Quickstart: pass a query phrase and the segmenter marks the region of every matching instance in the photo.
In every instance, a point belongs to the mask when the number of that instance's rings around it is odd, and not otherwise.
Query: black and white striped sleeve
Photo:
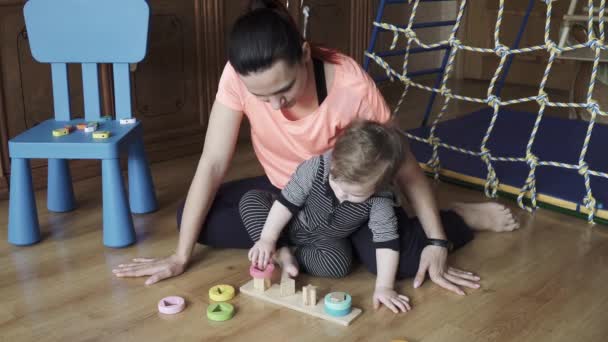
[[[320,157],[316,156],[303,162],[298,167],[287,184],[282,190],[278,200],[282,204],[286,207],[293,213],[299,211],[303,206],[307,198],[311,191],[315,177],[317,176],[320,163]]]
[[[370,230],[372,231],[373,240],[375,248],[387,248],[398,251],[400,250],[400,243],[398,231],[398,223],[394,208],[394,200],[386,197],[373,197],[371,200],[370,216],[368,225]]]

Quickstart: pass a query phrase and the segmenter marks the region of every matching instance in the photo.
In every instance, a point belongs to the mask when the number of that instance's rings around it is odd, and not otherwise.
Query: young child
[[[269,192],[254,190],[247,192],[240,201],[239,208],[245,227],[255,244],[248,253],[249,258],[256,267],[263,269],[274,259],[279,263],[285,273],[292,277],[296,277],[300,269],[312,275],[326,277],[344,277],[349,273],[352,263],[351,242],[346,238],[366,223],[373,234],[377,260],[377,277],[373,300],[376,308],[383,304],[396,313],[410,311],[409,299],[393,290],[399,259],[399,239],[397,221],[393,207],[396,203],[396,197],[390,189],[396,174],[404,159],[404,139],[395,128],[370,121],[355,121],[345,128],[337,140],[333,150],[305,161],[297,169],[278,197]]]

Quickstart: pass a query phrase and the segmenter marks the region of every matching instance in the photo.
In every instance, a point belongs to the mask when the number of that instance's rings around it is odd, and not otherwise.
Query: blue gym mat
[[[563,119],[545,116],[542,120],[531,151],[537,156],[539,161],[553,161],[577,165],[589,122],[584,121]],[[494,129],[486,146],[493,157],[509,157],[520,158],[525,157],[526,148],[537,114],[501,109],[498,116]],[[436,135],[442,142],[479,153],[482,140],[488,128],[492,114],[492,108],[487,108],[462,117],[438,123]],[[573,203],[578,211],[583,204],[585,193],[584,178],[574,169],[539,165],[536,169],[536,180],[537,194],[542,194]],[[439,155],[442,168],[447,170],[486,181],[487,169],[481,158],[439,147]],[[585,159],[591,171],[608,172],[608,155],[605,151],[608,140],[608,126],[595,124]],[[502,162],[492,161],[499,183],[519,188],[524,186],[530,167],[524,162]],[[592,192],[597,201],[597,207],[603,210],[603,204],[608,202],[608,179],[590,175]],[[410,146],[418,161],[427,162],[431,156],[432,150],[431,146],[425,143],[410,139]],[[417,136],[427,138],[431,127],[421,127],[408,132]],[[597,216],[604,219],[608,219],[607,211],[599,210]],[[549,205],[560,205],[549,202]],[[460,182],[465,179],[455,179]]]

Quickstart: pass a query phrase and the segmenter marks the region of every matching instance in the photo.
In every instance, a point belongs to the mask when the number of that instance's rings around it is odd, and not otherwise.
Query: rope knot
[[[597,115],[601,114],[600,107],[597,101],[592,99],[593,100],[588,101],[586,108],[590,113]]]
[[[480,156],[483,161],[487,163],[488,162],[489,162],[491,157],[490,152],[490,150],[485,147],[482,147],[481,149]]]
[[[452,94],[451,89],[448,88],[443,85],[440,90],[440,93],[442,96],[451,98],[452,96]]]
[[[489,95],[486,100],[487,104],[492,107],[499,106],[501,101],[500,100],[497,96],[492,94],[493,95]]]
[[[434,146],[438,145],[442,142],[441,141],[439,137],[429,137],[428,139],[428,143]]]
[[[538,157],[533,154],[534,153],[529,152],[526,156],[526,163],[531,167],[529,168],[534,169],[537,167],[538,163]]]
[[[590,39],[587,44],[588,44],[589,48],[594,49],[599,49],[604,45],[602,40],[601,40],[596,37],[594,37]]]
[[[410,39],[416,39],[417,36],[415,32],[410,28],[406,28],[404,33],[407,38]]]
[[[450,45],[455,47],[460,48],[462,45],[461,41],[455,37],[451,37],[448,41]]]
[[[548,101],[548,96],[546,92],[542,91],[540,91],[536,98],[536,102],[541,106],[546,106],[546,105]]]
[[[549,40],[546,44],[546,49],[547,49],[549,53],[554,54],[557,56],[561,55],[562,51],[558,46],[553,40]]]
[[[589,170],[588,165],[585,161],[581,161],[578,166],[578,173],[583,176],[587,174]]]
[[[494,48],[494,52],[501,58],[506,56],[510,53],[510,49],[506,46],[502,44],[499,44]]]
[[[591,195],[587,195],[583,200],[584,205],[588,208],[592,208],[595,209],[596,207],[596,199]]]

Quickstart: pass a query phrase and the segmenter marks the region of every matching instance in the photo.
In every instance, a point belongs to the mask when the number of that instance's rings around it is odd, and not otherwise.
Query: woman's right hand
[[[267,240],[259,239],[250,250],[247,256],[254,266],[263,271],[271,261],[276,248],[276,242]]]
[[[132,277],[151,276],[146,280],[145,285],[151,285],[165,279],[177,276],[183,273],[188,263],[179,260],[176,255],[172,255],[163,259],[147,258],[134,258],[132,263],[125,264],[121,264],[116,268],[112,270],[116,277]]]

